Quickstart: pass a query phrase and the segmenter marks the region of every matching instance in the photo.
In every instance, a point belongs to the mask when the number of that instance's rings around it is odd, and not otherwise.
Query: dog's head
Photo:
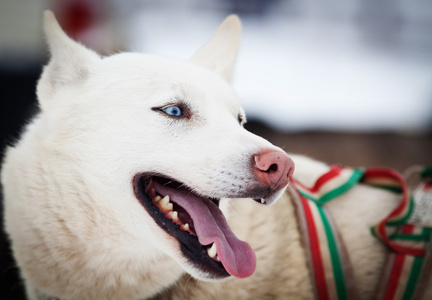
[[[230,16],[224,21],[210,41],[206,44],[188,61],[184,61],[139,53],[125,53],[102,57],[73,41],[64,34],[52,14],[48,12],[45,17],[45,26],[52,58],[45,68],[38,85],[38,96],[42,112],[40,118],[47,133],[46,146],[58,157],[57,164],[64,164],[65,181],[80,179],[80,188],[96,199],[97,211],[109,211],[115,228],[128,233],[128,240],[119,240],[125,244],[144,245],[143,256],[154,257],[162,253],[172,258],[192,275],[204,280],[221,279],[231,275],[238,277],[249,277],[255,270],[255,254],[248,244],[237,239],[230,229],[219,206],[221,198],[251,198],[263,204],[270,204],[278,198],[287,186],[294,167],[293,162],[282,150],[243,129],[245,114],[230,85],[235,60],[237,55],[241,26],[237,16]],[[72,208],[74,200],[66,204]],[[66,175],[73,170],[75,175]]]

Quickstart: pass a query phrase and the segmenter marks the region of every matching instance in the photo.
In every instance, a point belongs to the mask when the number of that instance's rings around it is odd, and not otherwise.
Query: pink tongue
[[[185,209],[192,218],[195,230],[197,234],[199,242],[203,245],[209,245],[215,242],[218,255],[224,267],[229,274],[236,277],[243,278],[252,275],[256,267],[256,259],[255,254],[249,244],[238,239],[230,229],[224,216],[218,207],[210,200],[204,197],[200,197],[187,191],[173,189],[153,181],[153,185],[156,191],[162,195],[170,195],[171,200]]]

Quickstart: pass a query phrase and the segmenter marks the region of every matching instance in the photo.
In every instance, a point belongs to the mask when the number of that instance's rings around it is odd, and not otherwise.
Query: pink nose
[[[254,156],[256,173],[258,177],[262,180],[274,190],[280,189],[286,186],[289,182],[289,178],[292,174],[294,170],[294,163],[291,159],[285,152],[274,150],[264,150]]]

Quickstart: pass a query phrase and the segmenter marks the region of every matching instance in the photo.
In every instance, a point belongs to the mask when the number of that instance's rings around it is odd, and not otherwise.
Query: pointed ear
[[[93,61],[101,59],[96,53],[86,48],[80,44],[74,41],[66,35],[59,25],[53,13],[47,10],[44,14],[44,28],[47,39],[50,52],[51,58],[48,64],[45,68],[38,84],[38,95],[40,100],[51,96],[57,88],[67,85],[76,84],[85,81],[89,73],[89,66]]]
[[[205,67],[216,72],[227,81],[230,82],[232,77],[234,67],[238,52],[241,33],[241,23],[239,18],[235,15],[229,15],[219,27],[210,41],[209,41],[200,49],[199,49],[191,59],[192,62]]]

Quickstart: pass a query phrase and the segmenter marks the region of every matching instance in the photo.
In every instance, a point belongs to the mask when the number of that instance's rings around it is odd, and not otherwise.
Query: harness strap
[[[296,207],[299,224],[308,259],[309,266],[312,276],[316,298],[321,300],[338,299],[354,299],[355,289],[351,264],[344,244],[328,212],[322,207],[311,200],[301,195],[294,187],[290,189],[292,198]]]
[[[418,214],[414,213],[414,201],[403,177],[394,171],[386,169],[348,169],[333,165],[330,170],[319,178],[312,187],[308,187],[292,178],[291,194],[297,209],[297,213],[306,251],[308,255],[317,299],[355,299],[355,287],[351,265],[343,241],[328,212],[323,205],[345,193],[360,182],[402,193],[402,199],[399,205],[385,218],[376,226],[371,229],[372,233],[386,244],[392,251],[388,260],[380,288],[377,294],[377,299],[391,300],[396,299],[413,299],[421,294],[422,287],[427,280],[428,272],[432,267],[432,259],[430,242],[432,233],[432,180],[430,180],[430,193],[426,193],[424,189],[429,189],[429,184],[423,184],[423,202],[416,201]],[[432,176],[432,169],[428,168],[420,173],[423,177]],[[425,219],[431,221],[428,228],[424,223]]]
[[[420,299],[424,291],[424,285],[428,280],[432,261],[430,253],[431,251],[430,247],[429,247],[427,256],[416,256],[404,253],[390,252],[388,255],[387,260],[377,294],[375,299],[383,299],[387,300],[398,299]],[[412,234],[415,232],[420,230],[427,231],[430,237],[430,229],[417,227],[410,225],[403,225],[400,231],[405,234]]]
[[[387,217],[376,226],[372,228],[372,232],[379,238],[383,240],[393,250],[388,256],[381,282],[376,299],[382,299],[386,300],[401,299],[405,300],[412,299],[421,299],[431,274],[432,264],[432,246],[430,242],[432,235],[432,177],[431,168],[424,168],[417,173],[421,181],[416,183],[417,188],[409,189],[405,181],[401,181],[402,200],[399,206],[394,209]]]
[[[341,168],[337,166],[332,166],[329,172],[322,175],[315,183],[313,187],[308,187],[292,178],[291,190],[291,194],[297,209],[297,213],[307,254],[313,281],[315,288],[316,298],[321,300],[334,299],[355,299],[356,291],[353,276],[352,266],[345,246],[341,237],[329,213],[323,206],[326,203],[341,195],[350,189],[359,182],[363,174],[363,169],[350,170]]]

